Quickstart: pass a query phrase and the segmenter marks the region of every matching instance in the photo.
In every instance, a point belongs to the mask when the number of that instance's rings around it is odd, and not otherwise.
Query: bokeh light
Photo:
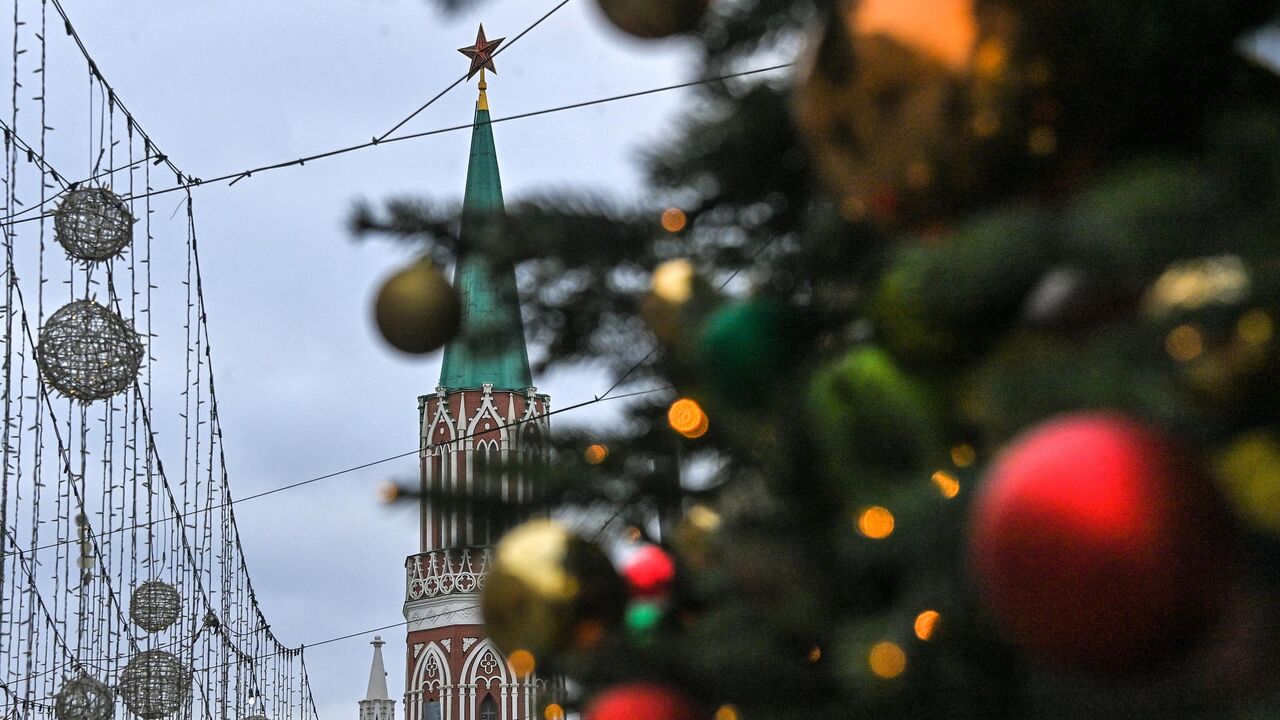
[[[686,213],[677,208],[669,208],[663,212],[661,222],[664,229],[671,233],[677,233],[685,229],[687,225],[687,218]]]
[[[676,259],[663,262],[654,270],[651,281],[652,292],[660,299],[678,305],[688,301],[692,295],[694,278],[696,273],[693,265],[688,259]]]
[[[632,637],[638,640],[645,640],[649,638],[652,632],[659,624],[663,615],[661,606],[653,602],[633,602],[627,609],[625,617],[625,624]]]
[[[736,707],[732,705],[726,704],[717,709],[714,715],[714,720],[739,720],[740,716]]]
[[[884,679],[892,679],[901,675],[905,670],[907,662],[906,654],[901,647],[892,642],[884,641],[873,646],[869,655],[869,664],[872,672],[877,676]]]
[[[380,502],[384,504],[390,504],[395,502],[400,496],[400,488],[396,483],[389,481],[384,481],[378,485],[377,496]]]
[[[931,639],[937,627],[940,615],[937,611],[931,610],[926,610],[918,615],[914,624],[914,630],[917,638],[923,641],[927,641]]]
[[[682,398],[672,404],[668,412],[668,421],[673,430],[687,438],[693,439],[703,436],[709,428],[709,420],[700,405],[692,399]]]
[[[1168,353],[1173,359],[1182,362],[1188,362],[1200,356],[1204,350],[1204,341],[1202,331],[1197,327],[1190,324],[1184,324],[1172,329],[1166,338],[1165,346]]]
[[[857,527],[860,534],[870,539],[880,540],[888,537],[893,533],[895,525],[895,519],[893,515],[888,509],[878,506],[874,506],[864,509],[859,515],[857,521]]]
[[[932,475],[932,481],[937,487],[942,496],[947,499],[955,498],[960,492],[960,484],[957,478],[952,474],[943,470],[939,470]]]
[[[974,15],[973,0],[916,0],[910,3],[897,0],[864,0],[858,4],[853,20],[855,30],[862,34],[887,36],[934,59],[941,61],[955,70],[962,70],[971,62],[974,44],[977,37],[977,23]]]
[[[598,465],[604,462],[609,453],[607,446],[600,444],[592,444],[585,450],[584,454],[586,462],[592,465]]]
[[[508,655],[508,661],[516,677],[520,679],[525,679],[533,673],[536,666],[536,661],[534,655],[526,649],[517,649]]]
[[[816,663],[820,661],[822,657],[822,651],[819,646],[815,646],[808,652],[808,661],[811,663]]]
[[[1052,127],[1046,126],[1040,126],[1033,129],[1030,134],[1028,141],[1028,149],[1031,154],[1037,156],[1045,156],[1053,154],[1057,148],[1057,138],[1056,133]]]
[[[577,624],[574,629],[574,644],[579,651],[588,652],[598,647],[605,635],[605,629],[602,623],[593,619],[587,619]]]
[[[1236,330],[1238,337],[1247,344],[1256,346],[1265,344],[1272,339],[1274,328],[1272,319],[1268,313],[1261,309],[1253,309],[1241,316],[1237,323]]]
[[[976,450],[972,445],[965,443],[961,443],[952,447],[950,452],[951,460],[956,467],[962,469],[970,467],[976,462]]]
[[[556,703],[550,703],[545,707],[543,715],[545,720],[565,720],[565,711],[563,707]]]

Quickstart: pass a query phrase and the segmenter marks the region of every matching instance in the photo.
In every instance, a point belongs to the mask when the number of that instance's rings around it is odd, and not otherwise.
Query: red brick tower
[[[419,397],[422,493],[420,552],[406,559],[407,580],[404,616],[408,622],[405,707],[407,720],[531,720],[535,715],[535,691],[544,683],[533,676],[518,680],[503,655],[485,635],[480,609],[480,592],[490,560],[490,545],[524,513],[502,510],[527,504],[537,489],[529,470],[545,460],[547,450],[549,398],[532,386],[513,269],[495,267],[478,254],[460,257],[454,280],[464,308],[460,338],[446,348],[439,386],[434,394]],[[483,72],[497,43],[484,40],[483,27],[476,46],[466,50],[481,75],[464,204],[463,244],[476,247],[476,233],[486,231],[483,214],[503,212],[503,201]]]

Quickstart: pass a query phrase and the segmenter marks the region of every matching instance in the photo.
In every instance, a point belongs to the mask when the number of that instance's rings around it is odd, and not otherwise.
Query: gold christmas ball
[[[987,8],[980,17],[972,0],[866,0],[841,3],[838,16],[827,25],[803,64],[794,99],[794,115],[819,176],[848,219],[890,222],[947,215],[955,191],[966,192],[978,182],[975,153],[999,131],[1006,111],[1008,77],[1005,38],[1012,30],[997,8]]]
[[[457,334],[461,317],[461,304],[455,291],[437,267],[431,261],[423,259],[413,263],[388,278],[379,291],[375,306],[375,317],[379,330],[388,343],[406,353],[422,354],[431,352],[441,347]]]
[[[597,0],[600,8],[611,23],[628,34],[644,39],[658,39],[696,30],[707,9],[710,0]]]
[[[549,520],[533,520],[525,523],[510,531],[498,544],[482,596],[482,610],[487,632],[504,652],[525,649],[537,654],[560,650],[586,635],[599,636],[598,630],[616,627],[621,622],[626,600],[624,585],[604,552],[560,523]]]

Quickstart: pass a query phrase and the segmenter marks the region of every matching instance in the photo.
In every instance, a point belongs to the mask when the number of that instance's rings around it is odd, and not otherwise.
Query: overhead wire
[[[467,123],[398,136],[377,142],[371,141],[317,153],[296,159],[271,163],[227,173],[208,179],[188,176],[189,180],[173,186],[122,196],[125,201],[153,197],[229,181],[228,187],[259,174],[286,168],[303,166],[307,163],[392,143],[418,139],[471,129],[475,123]],[[736,72],[591,100],[573,103],[491,119],[492,125],[594,106],[765,73],[790,67],[793,63],[786,63]],[[12,225],[52,216],[52,212],[20,219],[13,215],[0,218],[0,225]]]
[[[464,74],[440,92],[381,135],[373,138],[370,144],[377,144],[385,141],[387,137],[406,124],[449,92],[468,79],[469,74]],[[516,43],[522,38],[566,5],[571,0],[562,0],[558,4],[514,37],[501,46],[492,54],[496,57]]]

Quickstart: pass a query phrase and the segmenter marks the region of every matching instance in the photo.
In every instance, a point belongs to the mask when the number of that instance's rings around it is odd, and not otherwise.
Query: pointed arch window
[[[433,699],[427,703],[424,716],[424,720],[441,720],[441,706],[439,702]]]
[[[479,720],[498,720],[498,711],[497,704],[492,695],[486,695],[480,706],[479,715]]]

